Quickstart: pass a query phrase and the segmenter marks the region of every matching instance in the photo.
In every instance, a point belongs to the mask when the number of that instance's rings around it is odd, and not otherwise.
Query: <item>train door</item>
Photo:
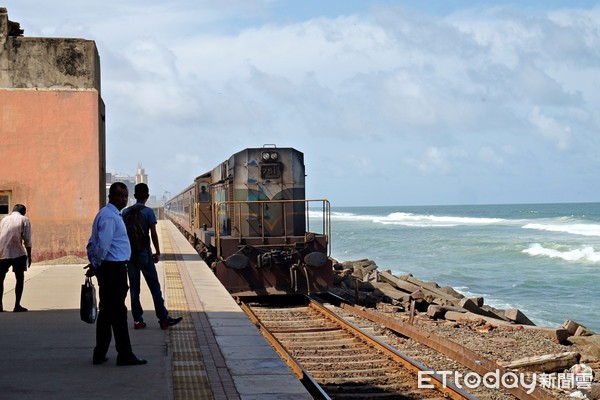
[[[223,184],[218,184],[211,187],[211,196],[212,204],[219,207],[213,210],[213,221],[216,229],[217,224],[219,228],[219,234],[223,236],[227,236],[231,235],[230,219],[229,212],[229,205],[225,203],[228,199],[228,189],[230,185],[226,182]]]
[[[188,232],[193,232],[194,227],[195,215],[195,210],[194,203],[195,205],[194,193],[193,188],[188,191],[185,200],[184,210],[189,219],[187,220],[188,226]]]
[[[205,227],[210,229],[212,226],[212,201],[209,184],[210,182],[210,178],[206,178],[204,179],[199,179],[196,181],[196,185],[198,192],[198,224],[197,228],[201,229]]]

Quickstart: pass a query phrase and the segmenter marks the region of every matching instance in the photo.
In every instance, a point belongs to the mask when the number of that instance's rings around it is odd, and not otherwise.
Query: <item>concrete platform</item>
[[[245,400],[312,399],[310,395],[240,309],[180,232],[169,221],[159,221],[159,230],[163,259],[157,266],[166,303],[171,315],[185,317],[181,323],[167,330],[161,330],[154,315],[151,297],[146,286],[142,282],[142,301],[147,329],[135,330],[129,314],[130,334],[134,352],[137,356],[148,360],[148,365],[117,367],[114,343],[108,353],[109,361],[101,365],[91,365],[92,352],[95,342],[95,325],[86,324],[79,319],[79,292],[84,279],[83,265],[35,265],[27,272],[22,304],[30,312],[13,314],[14,296],[14,275],[9,272],[5,281],[3,301],[5,312],[0,314],[0,398],[7,400],[18,399],[126,399],[139,398],[162,399],[241,399]]]

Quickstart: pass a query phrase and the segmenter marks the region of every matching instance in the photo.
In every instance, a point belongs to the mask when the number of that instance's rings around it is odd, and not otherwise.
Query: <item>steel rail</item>
[[[355,326],[325,307],[317,300],[308,296],[304,296],[308,302],[308,306],[346,331],[365,342],[369,346],[380,351],[412,372],[427,371],[427,367],[413,359]],[[317,393],[317,398],[329,398],[309,372],[300,365],[299,361],[287,351],[285,347],[261,321],[259,317],[255,314],[249,305],[238,299],[239,304],[249,317],[280,355],[284,361],[312,394]],[[434,387],[448,398],[459,400],[476,400],[476,398],[440,376],[434,373],[427,375]]]
[[[374,337],[356,326],[352,324],[324,306],[317,300],[309,297],[310,301],[309,306],[340,325],[345,329],[369,343],[373,347],[377,348],[395,360],[414,372],[427,371],[427,367],[407,355],[400,352],[396,349]],[[450,398],[455,399],[463,399],[476,400],[476,398],[445,379],[436,373],[427,375],[432,378],[432,384],[440,391]]]
[[[239,305],[257,327],[262,334],[275,349],[282,359],[314,398],[320,400],[332,400],[330,398],[316,381],[285,348],[279,340],[270,332],[268,328],[264,326],[258,317],[248,305],[243,301],[238,299]]]
[[[495,362],[487,359],[458,343],[452,341],[444,337],[420,329],[412,325],[406,324],[380,315],[374,312],[358,307],[343,303],[339,306],[371,321],[382,325],[391,330],[427,346],[445,355],[482,376],[488,373],[493,373],[497,370],[500,373],[506,373],[510,371]],[[515,387],[506,387],[501,389],[522,400],[553,400],[556,398],[537,387],[529,392],[520,386]]]

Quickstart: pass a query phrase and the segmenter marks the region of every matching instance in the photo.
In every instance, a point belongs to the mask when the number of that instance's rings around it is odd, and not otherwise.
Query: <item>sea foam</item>
[[[385,216],[367,215],[358,215],[350,213],[345,213],[333,212],[332,219],[351,221],[367,221],[387,225],[399,225],[417,227],[450,227],[464,225],[480,225],[499,224],[506,220],[499,218],[480,218],[466,217],[442,216],[396,212],[391,213]]]
[[[538,223],[529,223],[523,226],[524,229],[532,229],[546,231],[567,233],[571,234],[587,236],[600,236],[600,224],[584,224],[580,223],[562,224]]]
[[[563,249],[545,247],[538,243],[534,243],[528,248],[522,251],[532,256],[542,256],[561,259],[567,261],[575,261],[600,262],[600,253],[596,252],[592,246],[584,246],[579,248],[562,250]]]

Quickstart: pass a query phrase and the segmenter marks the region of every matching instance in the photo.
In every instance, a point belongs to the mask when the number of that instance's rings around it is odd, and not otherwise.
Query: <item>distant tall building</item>
[[[140,164],[137,169],[135,176],[115,173],[106,173],[106,195],[108,196],[109,189],[112,183],[117,182],[122,182],[127,186],[129,193],[129,198],[128,205],[136,204],[136,200],[134,196],[135,185],[139,183],[144,183],[148,184],[148,176]],[[146,204],[147,206],[152,207],[163,206],[165,199],[157,200],[156,195],[152,194],[152,188],[150,188],[151,194]]]
[[[136,171],[135,180],[135,184],[145,183],[149,186],[148,180],[148,176],[145,172],[145,170],[140,163]],[[164,205],[165,200],[157,200],[157,196],[152,193],[153,188],[150,188],[150,195],[146,205],[150,207],[160,207]],[[130,192],[133,193],[133,191]]]
[[[128,205],[135,204],[135,199],[133,195],[134,193],[134,188],[136,184],[136,176],[127,175],[116,173],[106,173],[106,195],[108,198],[109,189],[113,182],[121,182],[125,184],[128,188],[129,196]]]
[[[136,172],[135,179],[135,184],[144,183],[148,184],[148,176],[149,175],[145,174],[145,170],[142,168],[141,164],[139,164]]]

